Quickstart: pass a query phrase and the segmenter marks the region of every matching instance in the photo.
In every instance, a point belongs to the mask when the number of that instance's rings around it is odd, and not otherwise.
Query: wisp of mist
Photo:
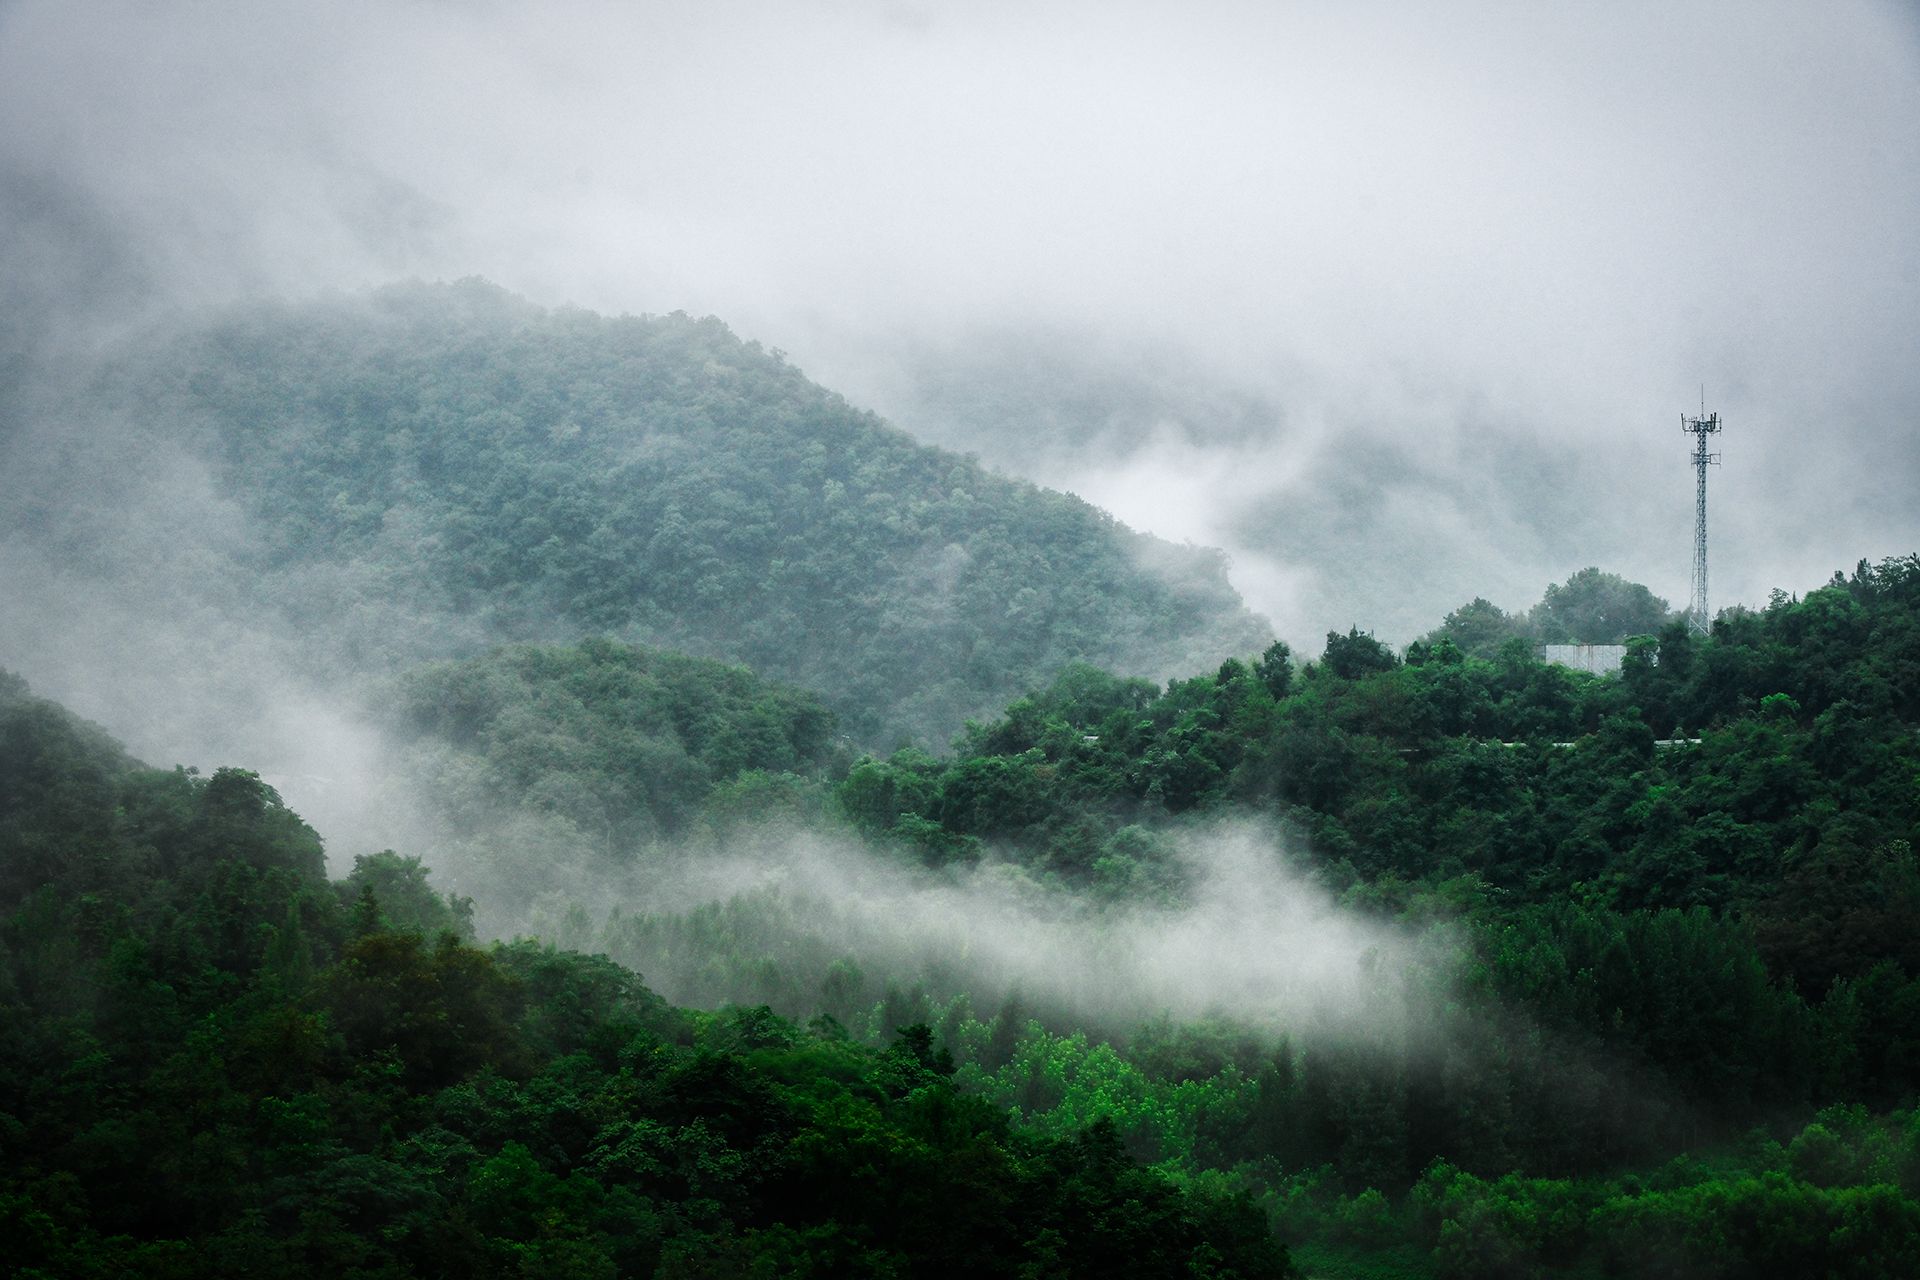
[[[804,994],[813,972],[836,960],[884,971],[896,985],[915,984],[935,999],[967,994],[977,1007],[1012,996],[1085,1025],[1119,1031],[1163,1015],[1179,1020],[1220,1017],[1260,1032],[1377,1040],[1402,1034],[1408,994],[1445,968],[1435,942],[1342,907],[1286,852],[1283,838],[1259,824],[1244,821],[1191,827],[1174,838],[1185,887],[1178,895],[1100,901],[999,861],[931,870],[816,832],[759,833],[732,849],[685,851],[635,873],[621,889],[605,888],[591,900],[613,904],[594,918],[550,898],[532,919],[535,931],[572,945],[603,946],[672,1000],[712,999],[710,956],[668,942],[671,918],[725,916],[736,943],[774,965],[808,974],[796,985]]]

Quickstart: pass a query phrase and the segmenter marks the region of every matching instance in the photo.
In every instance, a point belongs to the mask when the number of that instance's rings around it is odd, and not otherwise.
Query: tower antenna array
[[[1720,462],[1720,454],[1708,452],[1708,437],[1721,431],[1722,425],[1718,412],[1708,415],[1705,411],[1703,394],[1701,413],[1697,416],[1682,415],[1682,429],[1696,438],[1691,459],[1697,473],[1697,494],[1691,602],[1687,621],[1694,632],[1704,634],[1709,628],[1707,532],[1707,467]]]

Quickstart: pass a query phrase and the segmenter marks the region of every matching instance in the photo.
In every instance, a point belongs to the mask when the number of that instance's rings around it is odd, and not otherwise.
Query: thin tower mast
[[[1693,632],[1704,634],[1709,628],[1707,533],[1707,466],[1720,462],[1720,454],[1708,452],[1708,437],[1723,429],[1719,414],[1706,415],[1703,396],[1700,416],[1682,415],[1682,430],[1696,437],[1692,460],[1697,473],[1697,494],[1691,603],[1687,619]]]

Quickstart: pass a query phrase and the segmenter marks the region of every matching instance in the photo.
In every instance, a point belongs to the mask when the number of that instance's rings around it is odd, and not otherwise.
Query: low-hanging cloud
[[[1221,1017],[1259,1033],[1376,1040],[1404,1035],[1409,996],[1433,988],[1449,965],[1439,942],[1343,908],[1272,831],[1250,821],[1193,826],[1171,838],[1183,885],[1179,894],[1100,901],[1038,878],[1017,864],[990,861],[974,867],[928,870],[825,833],[791,831],[733,832],[740,849],[692,846],[684,856],[653,857],[627,875],[605,875],[589,894],[552,894],[534,911],[535,932],[608,953],[636,967],[668,998],[699,1003],[788,996],[786,1012],[805,1015],[834,963],[863,965],[902,990],[917,986],[937,1000],[965,994],[981,1009],[1012,997],[1085,1025],[1123,1032],[1152,1017]],[[723,912],[749,976],[769,965],[780,985],[745,988],[715,965],[714,947],[675,947],[676,921]]]
[[[319,8],[19,1],[0,9],[0,263],[26,309],[9,319],[22,343],[72,335],[46,316],[121,317],[144,306],[371,284],[402,275],[485,275],[535,298],[612,310],[713,312],[913,431],[1103,502],[1135,526],[1228,548],[1249,601],[1297,643],[1356,622],[1403,641],[1473,593],[1523,608],[1547,582],[1594,562],[1685,597],[1692,489],[1676,418],[1705,394],[1730,423],[1713,483],[1716,599],[1751,601],[1920,541],[1913,426],[1920,414],[1912,319],[1920,310],[1920,23],[1900,4],[1719,8],[1632,4],[1599,11],[1391,5],[924,5],[901,2],[680,6],[365,4]],[[956,403],[955,369],[986,389]]]

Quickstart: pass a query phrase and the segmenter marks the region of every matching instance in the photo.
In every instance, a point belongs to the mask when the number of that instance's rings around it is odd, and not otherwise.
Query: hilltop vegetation
[[[1633,637],[1653,635],[1675,618],[1667,603],[1644,586],[1589,566],[1572,575],[1566,582],[1548,587],[1541,601],[1524,613],[1509,614],[1479,596],[1448,614],[1441,626],[1422,639],[1428,647],[1448,640],[1468,656],[1492,660],[1504,644],[1514,640],[1551,644],[1616,644]]]
[[[128,501],[156,502],[153,537],[195,542],[145,566],[183,601],[207,599],[284,623],[303,670],[358,675],[471,654],[504,641],[567,641],[591,633],[735,662],[821,693],[853,737],[887,747],[905,736],[932,744],[1073,660],[1162,676],[1259,645],[1268,634],[1228,586],[1219,554],[1138,536],[1084,501],[990,473],[971,460],[925,446],[809,381],[778,354],[737,338],[717,320],[548,311],[471,280],[292,305],[256,306],[124,340],[99,366],[40,394],[32,416],[59,425],[57,461],[35,444],[12,460],[21,487],[5,535],[91,561],[149,554]],[[238,507],[239,525],[196,526],[171,494],[141,494],[129,457],[156,466],[179,450],[210,469],[211,498]],[[87,475],[121,500],[104,512],[70,487]]]
[[[1912,728],[1920,718],[1920,571],[1911,557],[1868,566],[1802,598],[1724,615],[1705,639],[1676,622],[1633,644],[1622,676],[1604,679],[1536,661],[1522,646],[1481,661],[1446,639],[1396,655],[1362,632],[1331,635],[1318,661],[1299,663],[1283,644],[1164,687],[1079,664],[961,735],[945,758],[914,749],[849,759],[816,702],[733,670],[599,642],[576,649],[515,650],[413,676],[398,704],[417,741],[486,761],[461,767],[472,797],[564,815],[581,830],[610,831],[621,860],[643,856],[650,832],[677,838],[728,803],[723,783],[793,800],[795,808],[934,866],[1006,857],[1075,888],[1122,896],[1177,884],[1160,831],[1188,816],[1261,813],[1288,827],[1334,888],[1392,906],[1442,885],[1455,895],[1543,905],[1578,897],[1622,908],[1701,908],[1758,921],[1774,961],[1810,993],[1871,966],[1826,944],[1818,960],[1785,905],[1844,913],[1904,911],[1906,894],[1889,890],[1920,811],[1909,783],[1920,760]],[[1902,925],[1816,930],[1887,947]]]
[[[951,761],[909,754],[857,762],[843,791],[847,812],[868,831],[892,831],[902,815],[934,822],[950,837],[994,840],[1075,878],[1095,873],[1090,841],[1148,816],[1253,807],[1290,820],[1342,887],[1360,880],[1438,883],[1468,877],[1515,901],[1552,901],[1583,890],[1625,906],[1743,908],[1812,860],[1865,855],[1911,837],[1920,805],[1909,784],[1920,758],[1920,558],[1869,564],[1800,600],[1781,595],[1766,610],[1726,612],[1703,639],[1676,621],[1632,644],[1621,676],[1607,680],[1537,661],[1523,645],[1477,660],[1448,640],[1411,645],[1404,659],[1362,632],[1330,635],[1320,660],[1299,665],[1285,646],[1161,688],[1080,668],[1010,706],[1002,718],[971,727]],[[1655,751],[1655,741],[1693,737],[1687,749]]]

